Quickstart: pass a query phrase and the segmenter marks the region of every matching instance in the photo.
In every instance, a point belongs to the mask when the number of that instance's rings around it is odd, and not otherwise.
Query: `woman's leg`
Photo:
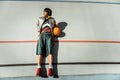
[[[37,67],[36,76],[40,76],[41,74],[42,69],[41,68],[42,59],[42,55],[38,55],[37,58]]]
[[[42,72],[41,67],[42,59],[42,55],[38,55],[37,58],[37,67],[36,76],[40,76],[41,74],[41,70]]]
[[[52,65],[52,64],[53,60],[52,62],[53,58],[52,54],[49,54],[48,57],[48,64],[51,65]]]
[[[46,47],[48,58],[48,65],[49,63],[48,70],[48,76],[52,76],[53,74],[52,67],[53,69],[52,65],[53,61],[52,48],[52,35],[50,34],[46,36],[47,40],[46,38]]]
[[[43,43],[43,36],[41,35],[38,41],[37,46],[37,52],[36,50],[37,58],[37,67],[36,76],[40,76],[42,72],[41,66],[42,60],[42,51],[44,43],[43,45],[44,41]]]
[[[45,43],[44,40],[44,35],[42,33],[41,36],[39,38],[37,45],[37,60],[38,68],[41,68],[42,58],[43,51],[44,43]]]
[[[53,74],[53,69],[52,64],[53,58],[52,54],[49,54],[48,57],[48,65],[49,63],[48,70],[48,76],[52,76]]]
[[[42,55],[38,55],[37,57],[37,61],[38,67],[39,69],[41,67],[42,59]]]

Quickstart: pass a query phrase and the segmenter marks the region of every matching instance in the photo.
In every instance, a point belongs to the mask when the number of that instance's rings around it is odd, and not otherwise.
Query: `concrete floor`
[[[120,74],[104,74],[106,75],[102,74],[100,75],[85,75],[71,76],[59,76],[58,78],[48,77],[43,77],[45,78],[41,77],[33,77],[35,76],[31,77],[23,77],[9,78],[0,78],[0,80],[57,80],[55,79],[60,80],[120,80]]]

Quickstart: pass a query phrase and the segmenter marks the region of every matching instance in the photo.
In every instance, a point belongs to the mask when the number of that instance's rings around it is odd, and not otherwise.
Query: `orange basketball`
[[[53,35],[56,36],[60,36],[60,34],[61,32],[59,27],[55,27],[53,30]]]

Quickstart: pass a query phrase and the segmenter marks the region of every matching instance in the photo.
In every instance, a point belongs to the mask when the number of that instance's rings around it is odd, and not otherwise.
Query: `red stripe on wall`
[[[108,40],[59,40],[54,42],[59,42],[72,43],[115,43],[119,44],[120,42],[120,41],[116,41]],[[36,43],[38,41],[36,40],[1,40],[0,43]]]

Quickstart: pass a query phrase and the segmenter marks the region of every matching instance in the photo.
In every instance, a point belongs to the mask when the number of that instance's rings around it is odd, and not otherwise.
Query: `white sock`
[[[39,64],[38,63],[37,68],[41,68],[41,64]]]
[[[53,66],[51,65],[49,65],[48,68],[53,68]]]

